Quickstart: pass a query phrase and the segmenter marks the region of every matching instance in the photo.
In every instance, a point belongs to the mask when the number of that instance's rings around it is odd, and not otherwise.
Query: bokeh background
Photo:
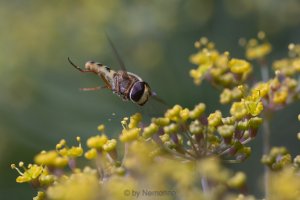
[[[240,37],[255,37],[258,31],[264,30],[273,46],[273,53],[267,57],[269,61],[286,56],[288,43],[300,43],[300,2],[296,0],[154,0],[85,0],[57,0],[47,1],[31,0],[27,1],[15,0],[10,1],[0,0],[0,199],[31,199],[37,192],[27,184],[16,184],[17,173],[9,168],[11,163],[17,163],[21,160],[26,163],[31,162],[34,155],[44,149],[53,148],[62,137],[75,144],[75,138],[78,134],[84,139],[97,133],[96,127],[103,122],[107,127],[107,134],[117,136],[121,128],[120,119],[140,110],[134,104],[124,102],[109,91],[79,92],[78,87],[94,87],[102,84],[98,77],[91,74],[82,74],[71,67],[67,60],[68,55],[78,65],[83,66],[87,60],[96,60],[118,70],[118,64],[106,39],[105,32],[109,34],[116,45],[129,71],[139,74],[170,105],[177,103],[190,108],[199,102],[206,102],[208,113],[218,109],[228,113],[228,107],[218,104],[218,91],[213,90],[207,83],[198,87],[194,86],[188,72],[192,67],[187,58],[195,51],[193,43],[203,35],[215,42],[221,52],[228,50],[233,57],[244,58],[244,50],[237,44]],[[295,139],[300,127],[296,120],[300,107],[299,103],[291,105],[286,109],[277,113],[272,122],[272,145],[285,145],[294,155],[299,149],[299,142]],[[252,156],[242,164],[228,166],[235,170],[246,170],[249,179],[248,190],[260,198],[262,194],[262,186],[260,182],[263,168],[259,162],[262,152],[260,135],[251,144],[253,151]],[[153,112],[160,109],[154,106],[147,109]]]

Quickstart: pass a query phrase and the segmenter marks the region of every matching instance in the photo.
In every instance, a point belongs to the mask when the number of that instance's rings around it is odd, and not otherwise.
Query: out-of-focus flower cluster
[[[243,121],[243,125],[239,125],[233,117],[223,118],[221,112],[217,111],[205,117],[205,105],[201,103],[192,110],[177,105],[166,111],[164,117],[153,118],[151,123],[146,127],[142,122],[142,115],[137,113],[128,118],[124,118],[121,123],[123,128],[118,141],[114,139],[109,139],[105,132],[104,124],[97,127],[101,134],[88,138],[86,142],[87,150],[83,150],[80,137],[76,138],[78,145],[69,147],[65,140],[61,140],[56,146],[55,150],[43,151],[35,156],[34,163],[25,167],[23,162],[19,162],[19,167],[13,164],[12,168],[17,170],[20,176],[15,180],[19,183],[27,182],[40,190],[34,200],[49,199],[59,199],[64,200],[75,199],[82,200],[105,199],[132,199],[138,193],[150,199],[158,197],[165,199],[218,199],[222,197],[230,199],[237,197],[232,191],[243,191],[245,187],[246,177],[243,172],[233,173],[221,166],[221,159],[231,156],[234,161],[241,161],[248,157],[251,151],[249,147],[244,146],[253,136],[251,131],[256,131],[262,119],[252,118]],[[118,151],[117,146],[125,148],[122,154]]]
[[[300,191],[300,179],[299,175],[300,167],[300,155],[296,155],[292,160],[292,156],[289,152],[286,147],[273,147],[270,152],[262,157],[261,162],[265,165],[271,170],[270,183],[270,199],[283,199],[290,200],[299,199]],[[298,140],[300,140],[300,131],[297,135]],[[300,123],[300,113],[298,116],[298,120]]]
[[[274,111],[282,108],[288,104],[292,103],[300,99],[300,95],[299,84],[295,78],[284,75],[281,71],[277,70],[274,77],[266,82],[263,81],[255,83],[250,89],[248,85],[235,87],[233,89],[225,88],[220,96],[220,102],[223,104],[231,103],[233,101],[245,101],[245,95],[250,94],[252,101],[253,105],[260,105],[265,108],[271,111]]]
[[[289,52],[289,57],[278,60],[273,63],[273,69],[276,70],[280,70],[284,75],[288,76],[292,76],[298,73],[300,73],[300,44],[293,44],[293,43],[288,46]]]
[[[214,43],[203,37],[198,41],[195,42],[195,47],[199,50],[196,54],[191,55],[190,60],[192,63],[198,66],[196,69],[190,69],[190,76],[194,79],[194,83],[197,85],[201,84],[202,80],[205,79],[214,85],[220,87],[220,86],[232,88],[233,87],[239,85],[245,81],[249,76],[252,71],[252,67],[250,63],[245,60],[241,59],[234,58],[230,58],[229,52],[220,53],[215,47]]]
[[[246,47],[246,51],[245,55],[248,60],[263,60],[270,52],[271,54],[272,47],[270,43],[266,40],[266,36],[264,32],[260,31],[257,35],[257,38],[251,38],[251,39],[247,41],[243,38],[239,40],[240,44],[241,45]]]
[[[271,52],[272,48],[270,44],[267,40],[264,32],[258,32],[258,39],[254,38],[247,41],[241,38],[240,43],[245,47],[246,51],[245,55],[248,60],[256,60],[259,66],[255,66],[255,63],[252,64],[245,60],[237,59],[230,59],[227,52],[221,54],[215,49],[215,45],[207,40],[206,38],[202,38],[194,44],[199,49],[198,53],[192,55],[190,61],[199,67],[190,71],[190,75],[194,80],[195,84],[199,85],[204,78],[213,85],[224,89],[220,95],[220,102],[223,104],[233,103],[231,110],[237,108],[243,113],[250,110],[251,113],[258,113],[263,110],[263,107],[270,111],[281,109],[286,105],[300,99],[300,84],[298,78],[300,71],[300,44],[290,44],[288,57],[273,62],[272,67],[275,76],[264,81],[258,81],[250,85],[247,81],[249,74],[252,70],[252,66],[258,67],[262,69],[263,76],[268,76],[268,67],[266,61],[266,56]]]
[[[267,166],[271,170],[270,183],[270,199],[283,199],[290,200],[299,199],[300,191],[300,179],[299,175],[300,167],[300,155],[295,156],[292,160],[292,156],[285,147],[273,147],[270,152],[262,157],[261,162]],[[299,113],[298,118],[300,122],[300,115]],[[299,134],[298,132],[298,139],[300,140]]]

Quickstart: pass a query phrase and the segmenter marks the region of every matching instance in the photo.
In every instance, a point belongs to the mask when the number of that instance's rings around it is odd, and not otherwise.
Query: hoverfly
[[[81,72],[91,72],[96,74],[102,79],[105,84],[104,86],[100,86],[92,88],[81,88],[81,90],[87,91],[105,89],[109,89],[120,97],[127,102],[129,100],[136,104],[142,106],[148,101],[150,97],[155,97],[155,99],[163,103],[161,99],[157,97],[155,93],[151,91],[151,89],[148,83],[144,81],[137,75],[133,73],[127,71],[124,63],[118,53],[113,43],[110,38],[106,35],[110,45],[112,48],[121,68],[121,70],[116,71],[111,69],[107,66],[93,61],[89,61],[85,63],[85,69],[82,69],[73,63],[69,57],[68,59],[69,63],[74,67]]]

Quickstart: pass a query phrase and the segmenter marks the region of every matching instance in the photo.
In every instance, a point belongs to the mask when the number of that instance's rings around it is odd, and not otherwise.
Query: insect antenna
[[[83,72],[85,71],[73,63],[69,57],[68,56],[68,60],[71,65],[78,70],[82,72]]]

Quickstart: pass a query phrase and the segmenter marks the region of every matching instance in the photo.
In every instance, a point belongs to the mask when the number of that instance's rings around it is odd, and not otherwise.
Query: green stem
[[[263,153],[264,155],[269,153],[270,149],[270,127],[269,122],[270,124],[270,118],[271,114],[270,111],[264,109],[263,131]],[[264,181],[265,199],[268,200],[269,198],[269,180],[270,172],[268,167],[266,165],[264,168]],[[268,66],[265,60],[263,59],[259,61],[259,62],[261,66],[260,66],[262,78],[263,81],[266,82],[269,80],[269,73]]]
[[[267,117],[264,118],[263,127],[263,153],[264,155],[269,153],[270,149],[270,131],[269,118]],[[264,181],[265,199],[268,200],[269,198],[269,178],[270,172],[268,167],[266,165],[264,168]]]
[[[205,196],[209,197],[208,192],[209,194],[209,186],[207,178],[204,176],[201,178],[201,184],[203,192]]]
[[[220,153],[218,154],[221,156],[226,154],[230,152],[230,150],[234,147],[230,147],[224,150]],[[240,143],[243,145],[244,145],[253,140],[253,138],[248,138],[242,142]]]
[[[265,83],[266,82],[269,80],[269,74],[268,65],[267,65],[265,60],[261,60],[259,61],[260,65],[262,79]]]

